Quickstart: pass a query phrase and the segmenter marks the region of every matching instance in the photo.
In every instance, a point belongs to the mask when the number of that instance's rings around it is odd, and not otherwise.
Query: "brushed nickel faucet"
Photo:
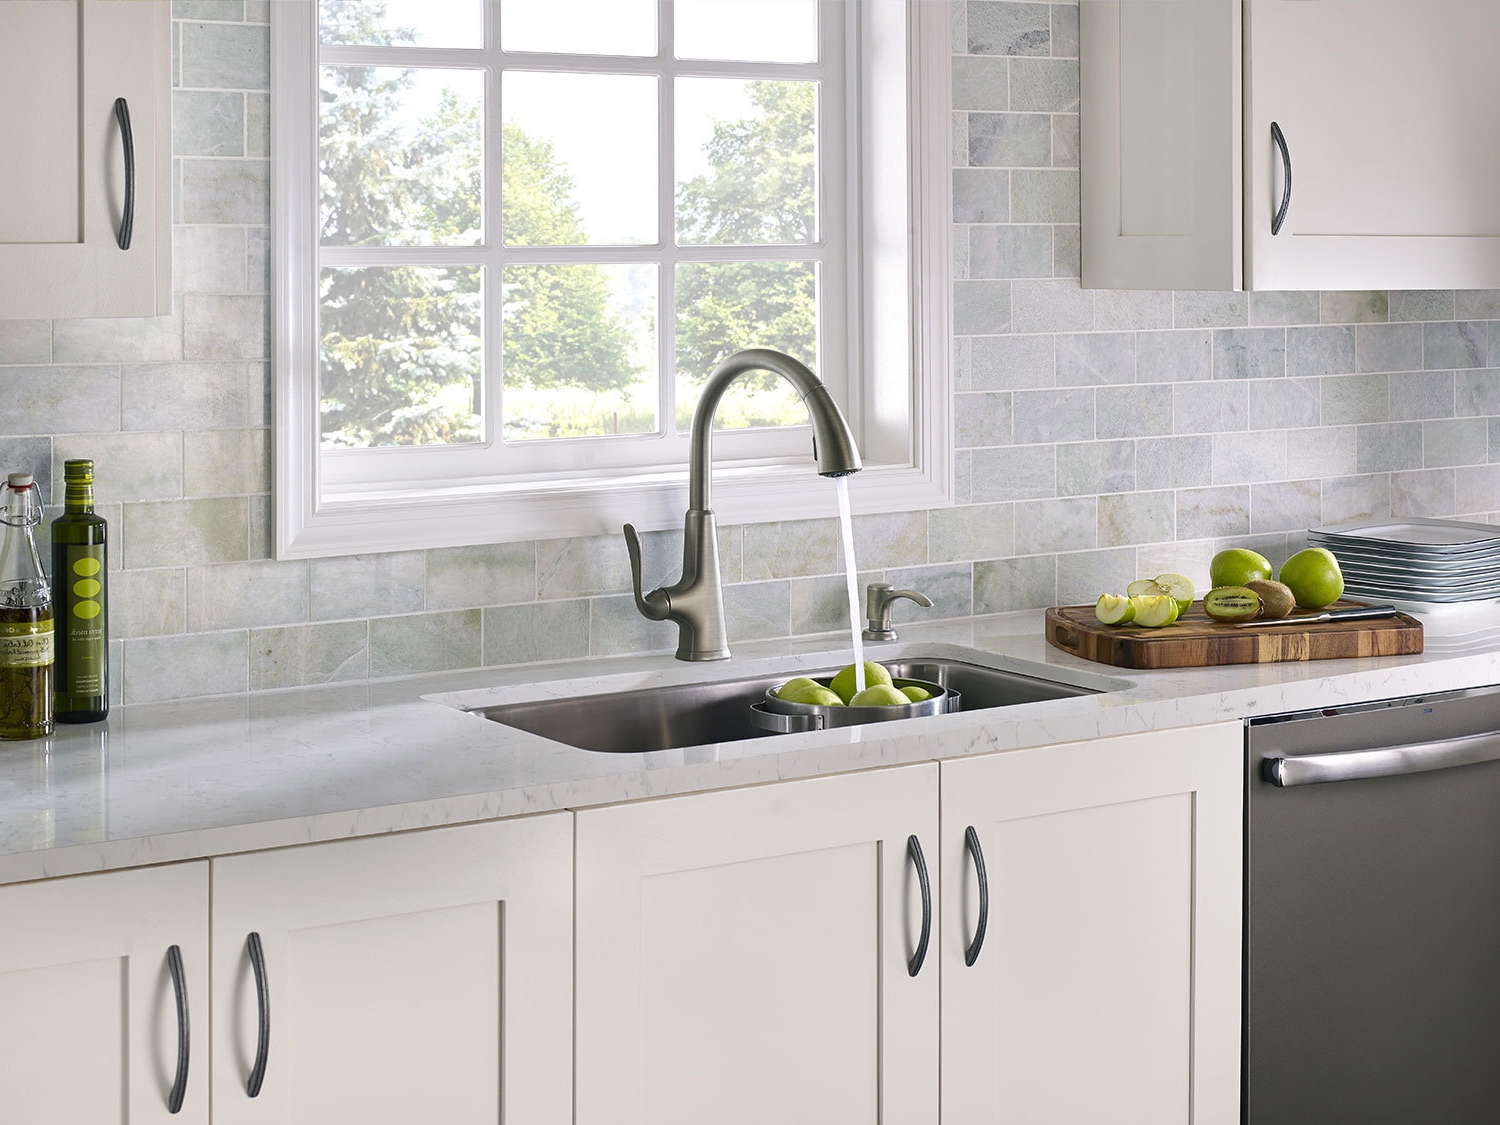
[[[678,582],[643,595],[641,553],[636,529],[628,522],[623,529],[631,565],[635,601],[640,612],[650,620],[675,620],[679,628],[678,660],[697,661],[729,658],[714,513],[711,508],[711,442],[714,416],[721,397],[732,382],[747,371],[764,370],[781,375],[794,385],[806,406],[813,429],[815,458],[820,476],[837,477],[860,471],[862,464],[852,434],[825,385],[802,362],[775,350],[758,348],[739,351],[722,361],[709,376],[694,414],[690,442],[689,506],[685,516],[683,567]]]

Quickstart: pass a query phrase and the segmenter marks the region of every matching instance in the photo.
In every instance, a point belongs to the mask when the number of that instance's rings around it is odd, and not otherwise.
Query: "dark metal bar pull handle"
[[[966,948],[964,957],[966,967],[973,967],[982,948],[986,932],[989,909],[989,894],[986,869],[979,839],[975,828],[971,824],[965,830],[965,851],[972,859],[977,876],[979,895],[979,910],[977,923],[973,939]]]
[[[1282,227],[1289,207],[1292,188],[1292,167],[1287,144],[1283,133],[1277,122],[1272,121],[1270,127],[1272,139],[1279,149],[1283,166],[1283,193],[1279,208],[1272,219],[1271,232],[1273,236],[1277,235]]]
[[[931,934],[932,914],[932,901],[929,877],[920,843],[915,834],[908,837],[907,848],[908,856],[916,870],[922,901],[922,924],[918,944],[908,964],[909,976],[914,977],[918,974],[925,960]]]
[[[134,144],[128,105],[125,97],[115,99],[114,112],[120,127],[125,171],[125,192],[123,212],[117,236],[119,249],[128,250],[132,239],[136,177]]]
[[[247,941],[248,953],[255,976],[258,1017],[258,1036],[255,1060],[246,1087],[248,1097],[255,1098],[260,1093],[268,1060],[270,1029],[268,976],[260,936],[257,932],[250,932]]]
[[[1262,765],[1264,777],[1277,787],[1285,787],[1402,775],[1500,760],[1500,735],[1486,733],[1430,742],[1374,749],[1267,758]]]
[[[167,1101],[169,1115],[179,1113],[183,1105],[188,1077],[190,1053],[189,1036],[189,1011],[184,968],[179,945],[173,944],[167,949],[167,962],[175,995],[178,1035],[178,1051],[175,1076]]]

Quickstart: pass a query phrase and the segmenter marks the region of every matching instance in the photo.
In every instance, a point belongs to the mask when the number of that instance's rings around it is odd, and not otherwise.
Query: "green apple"
[[[1113,625],[1128,624],[1134,620],[1136,610],[1134,597],[1129,596],[1102,594],[1095,605],[1095,616],[1102,624]]]
[[[1154,580],[1161,592],[1172,596],[1177,602],[1180,615],[1187,612],[1194,600],[1196,590],[1191,580],[1180,574],[1170,572],[1157,575]]]
[[[814,680],[808,677],[796,677],[779,686],[774,693],[777,698],[792,701],[791,696],[795,693],[807,688],[819,688],[823,686],[819,684]]]
[[[906,705],[912,702],[904,694],[889,683],[872,685],[854,696],[849,702],[850,706],[858,707],[865,706],[885,706]]]
[[[1319,609],[1334,603],[1343,595],[1344,579],[1336,557],[1325,548],[1315,547],[1299,551],[1286,560],[1281,569],[1279,581],[1291,590],[1298,606],[1308,609]]]
[[[920,702],[928,700],[932,698],[931,693],[925,689],[914,685],[908,685],[897,689],[912,702]]]
[[[1212,588],[1229,587],[1244,587],[1247,582],[1273,578],[1271,562],[1257,552],[1244,548],[1231,548],[1218,552],[1210,561],[1210,584]]]
[[[849,703],[856,693],[856,666],[852,664],[843,669],[832,679],[830,687],[845,703]],[[864,664],[866,688],[879,685],[890,686],[891,682],[890,673],[878,663],[867,661]]]
[[[815,683],[809,687],[805,686],[795,690],[790,696],[784,693],[779,697],[786,702],[824,706],[843,706],[844,702],[835,692]]]
[[[1134,606],[1134,624],[1145,627],[1159,627],[1168,625],[1177,619],[1179,612],[1177,600],[1167,594],[1137,596],[1131,599]]]

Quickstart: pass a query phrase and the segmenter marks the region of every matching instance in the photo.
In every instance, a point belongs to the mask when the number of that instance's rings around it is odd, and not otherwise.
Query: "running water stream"
[[[866,689],[864,657],[857,577],[847,476],[834,477],[838,498],[844,562],[845,566],[852,645],[854,658],[856,694]]]

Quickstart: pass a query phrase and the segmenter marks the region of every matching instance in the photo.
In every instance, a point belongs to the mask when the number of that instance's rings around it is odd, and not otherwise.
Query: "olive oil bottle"
[[[52,601],[56,615],[55,719],[65,723],[86,723],[104,720],[108,711],[107,521],[94,513],[93,480],[94,462],[85,458],[64,462],[64,511],[51,525],[52,557]]]
[[[0,740],[41,738],[53,732],[53,667],[54,657],[53,614],[49,586],[32,531],[42,519],[42,507],[32,475],[14,472],[0,488]]]

